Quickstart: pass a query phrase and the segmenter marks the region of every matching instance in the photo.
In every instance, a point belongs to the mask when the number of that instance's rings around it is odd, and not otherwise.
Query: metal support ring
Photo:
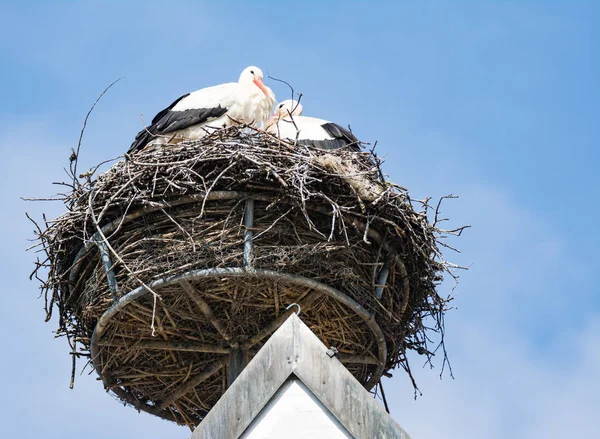
[[[238,277],[253,276],[285,281],[315,290],[336,300],[350,308],[363,319],[373,334],[378,348],[378,360],[376,369],[364,386],[368,391],[378,382],[382,375],[387,358],[387,349],[384,334],[372,315],[356,301],[338,290],[329,286],[308,278],[269,270],[256,269],[250,273],[244,268],[236,267],[234,268],[220,268],[196,270],[156,280],[147,285],[154,290],[173,284],[183,280],[190,280],[215,277]],[[92,334],[90,349],[92,364],[100,377],[108,386],[112,382],[111,378],[104,379],[101,366],[98,362],[100,348],[99,341],[111,320],[115,315],[129,304],[150,293],[146,287],[142,286],[133,290],[119,299],[100,317]],[[135,404],[137,408],[162,417],[154,406],[143,404],[139,401]],[[112,390],[121,397],[128,394],[121,388],[118,393],[116,388]],[[168,420],[168,416],[163,416]]]

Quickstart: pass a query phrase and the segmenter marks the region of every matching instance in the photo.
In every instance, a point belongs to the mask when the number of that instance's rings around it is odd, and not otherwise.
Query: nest
[[[450,298],[441,297],[436,290],[445,272],[452,273],[453,266],[442,259],[440,238],[448,233],[459,234],[463,229],[439,230],[436,222],[428,221],[428,200],[414,202],[405,189],[383,179],[378,158],[373,152],[329,151],[291,145],[266,134],[230,128],[198,141],[146,150],[124,158],[94,180],[89,172],[82,181],[75,178],[70,192],[63,197],[68,212],[38,229],[39,244],[47,256],[37,263],[35,273],[42,282],[48,320],[57,312],[60,332],[68,337],[74,358],[89,357],[108,390],[134,407],[192,428],[200,422],[235,377],[231,358],[249,360],[290,313],[295,311],[325,344],[336,349],[340,360],[369,390],[398,365],[407,371],[416,389],[407,360],[407,350],[415,350],[429,359],[439,346],[428,347],[434,331],[443,349],[443,320]]]

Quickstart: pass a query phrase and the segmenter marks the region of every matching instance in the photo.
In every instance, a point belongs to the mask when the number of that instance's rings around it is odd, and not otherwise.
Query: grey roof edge
[[[293,313],[275,332],[245,368],[192,434],[191,439],[238,439],[289,376],[294,373],[356,439],[410,439],[410,437],[373,398],[336,357],[331,358],[326,354],[327,349],[314,333]]]

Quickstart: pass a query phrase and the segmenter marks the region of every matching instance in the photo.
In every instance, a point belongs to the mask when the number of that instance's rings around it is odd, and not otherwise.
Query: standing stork
[[[355,151],[360,151],[360,142],[350,131],[335,123],[322,119],[311,117],[301,116],[303,109],[302,105],[298,101],[289,99],[282,102],[277,105],[273,115],[267,124],[266,131],[275,135],[281,139],[285,139],[292,142],[297,141],[298,144],[313,146],[322,149],[329,150],[347,147]]]
[[[255,127],[266,122],[270,115],[276,102],[274,93],[263,82],[263,72],[258,67],[250,66],[243,70],[237,83],[226,83],[202,89],[183,95],[154,117],[151,124],[138,133],[128,152],[138,151],[150,144],[176,143],[186,140],[197,140],[219,129],[233,125],[244,124]]]

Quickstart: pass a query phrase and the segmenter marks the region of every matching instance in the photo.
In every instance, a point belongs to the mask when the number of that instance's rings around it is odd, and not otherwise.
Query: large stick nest
[[[436,292],[445,272],[452,274],[453,265],[445,262],[440,251],[440,239],[463,230],[439,230],[436,220],[428,220],[428,200],[412,201],[406,190],[384,179],[375,153],[346,150],[325,151],[284,143],[269,135],[232,128],[195,142],[144,150],[119,162],[97,178],[74,179],[72,191],[62,197],[68,212],[39,229],[38,238],[46,257],[36,267],[45,295],[48,320],[57,308],[60,334],[67,335],[75,357],[89,356],[93,332],[105,312],[133,289],[146,292],[117,310],[103,324],[92,361],[107,388],[135,407],[192,427],[199,422],[227,388],[228,352],[239,345],[250,358],[276,327],[293,309],[285,310],[292,303],[301,303],[301,317],[326,345],[337,348],[340,360],[369,389],[398,365],[406,370],[415,386],[406,356],[409,349],[430,357],[441,346],[443,354],[443,317],[450,299]],[[234,268],[245,271],[234,276],[205,276],[159,285],[160,280],[200,270]],[[343,300],[297,279],[311,279],[334,289],[353,303]],[[244,235],[252,232],[252,266],[244,265]],[[247,200],[254,200],[253,226],[243,226]],[[382,331],[382,341],[367,323],[365,312]],[[103,262],[97,247],[98,240],[109,258]],[[114,274],[116,289],[109,288],[109,274]]]

